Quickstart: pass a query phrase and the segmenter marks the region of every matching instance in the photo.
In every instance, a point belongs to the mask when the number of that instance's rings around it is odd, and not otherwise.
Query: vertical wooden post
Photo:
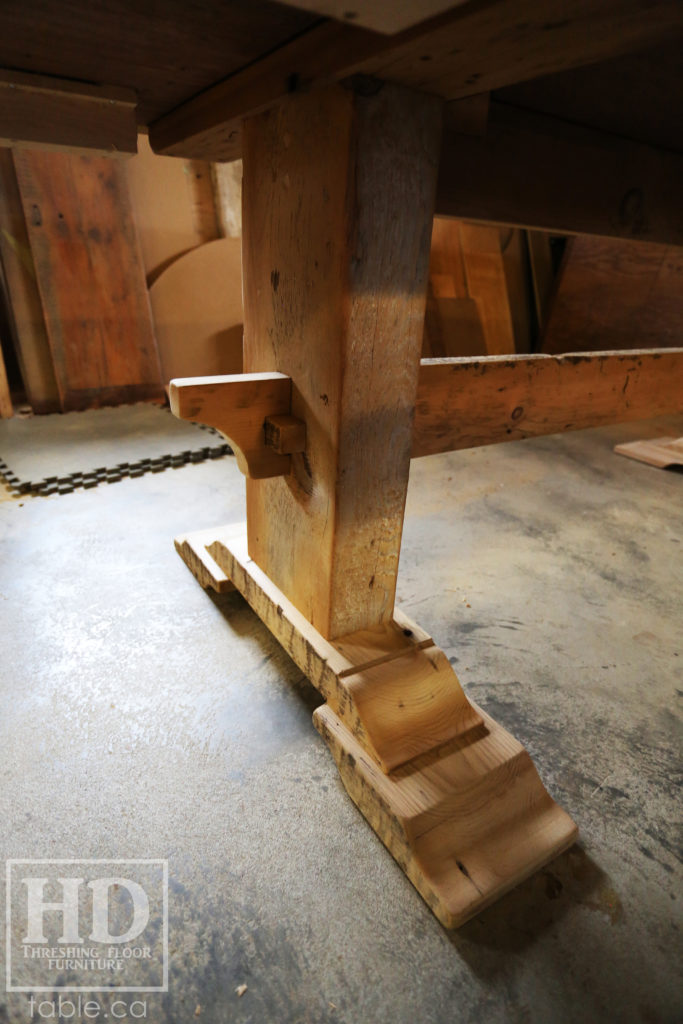
[[[307,452],[293,456],[290,476],[247,482],[247,515],[250,556],[321,634],[330,639],[386,622],[392,617],[412,438],[412,419],[417,388],[441,125],[440,101],[393,86],[366,81],[294,96],[280,106],[245,122],[243,207],[245,340],[245,372],[279,371],[293,378],[292,413],[307,422]]]

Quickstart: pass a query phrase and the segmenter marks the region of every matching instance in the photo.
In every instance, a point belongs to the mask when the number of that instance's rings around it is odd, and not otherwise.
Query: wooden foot
[[[331,749],[348,793],[444,926],[457,927],[572,844],[578,834],[575,824],[547,793],[528,754],[515,739],[467,699],[447,658],[426,633],[396,610],[390,622],[329,641],[312,626],[249,556],[244,525],[185,535],[176,541],[177,549],[201,584],[219,589],[229,579],[328,702],[314,713],[314,724]]]
[[[212,529],[204,531],[196,531],[189,535],[180,535],[173,540],[176,550],[200,584],[203,589],[212,589],[218,593],[228,592],[235,589],[234,585],[213,559],[209,553],[206,545],[212,543],[215,538],[216,530]]]

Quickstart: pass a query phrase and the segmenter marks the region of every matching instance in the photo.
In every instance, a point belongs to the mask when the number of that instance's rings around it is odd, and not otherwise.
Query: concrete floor
[[[614,456],[613,443],[645,435],[638,424],[440,456],[413,462],[399,584],[399,603],[445,648],[469,693],[526,744],[548,789],[579,823],[581,843],[455,934],[442,929],[347,797],[330,755],[309,721],[319,697],[238,596],[210,597],[199,588],[172,548],[174,533],[242,519],[243,483],[231,458],[52,498],[8,499],[0,503],[0,760],[4,858],[169,858],[171,976],[167,995],[149,994],[146,1019],[156,1022],[414,1024],[680,1021],[683,1015],[679,798],[683,646],[681,544],[683,477]],[[2,994],[0,1021],[28,1022],[28,994]],[[665,425],[683,435],[681,419]]]

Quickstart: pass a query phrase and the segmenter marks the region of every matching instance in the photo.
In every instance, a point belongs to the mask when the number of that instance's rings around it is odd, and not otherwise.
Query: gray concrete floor
[[[645,434],[638,424],[434,457],[413,462],[399,584],[399,604],[445,648],[469,693],[527,745],[549,790],[581,826],[580,844],[454,934],[441,928],[344,793],[330,755],[309,721],[319,697],[238,596],[211,597],[202,591],[173,551],[173,534],[243,518],[243,484],[231,458],[53,498],[7,499],[0,503],[0,761],[3,858],[169,858],[171,978],[167,995],[150,994],[146,1019],[156,1022],[344,1022],[382,1024],[442,1022],[674,1022],[682,1019],[680,821],[681,590],[682,477],[614,456],[612,444]],[[0,1021],[28,1021],[27,994],[0,995]],[[683,434],[681,419],[665,426]]]

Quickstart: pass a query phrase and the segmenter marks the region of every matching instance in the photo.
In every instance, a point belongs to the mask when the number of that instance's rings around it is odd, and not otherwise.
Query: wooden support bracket
[[[249,557],[244,524],[186,535],[175,540],[179,552],[201,585],[221,591],[231,582],[328,702],[314,712],[314,724],[330,747],[348,793],[444,926],[457,927],[572,844],[578,834],[575,824],[547,793],[526,750],[509,734],[468,700],[447,658],[426,633],[397,610],[389,623],[328,641],[300,613]]]
[[[265,425],[268,417],[289,416],[291,404],[291,379],[283,374],[266,372],[223,376],[175,379],[170,382],[169,391],[171,411],[180,418],[208,425],[220,431],[230,442],[242,473],[252,479],[263,479],[287,474],[290,469],[290,455],[267,442]]]

